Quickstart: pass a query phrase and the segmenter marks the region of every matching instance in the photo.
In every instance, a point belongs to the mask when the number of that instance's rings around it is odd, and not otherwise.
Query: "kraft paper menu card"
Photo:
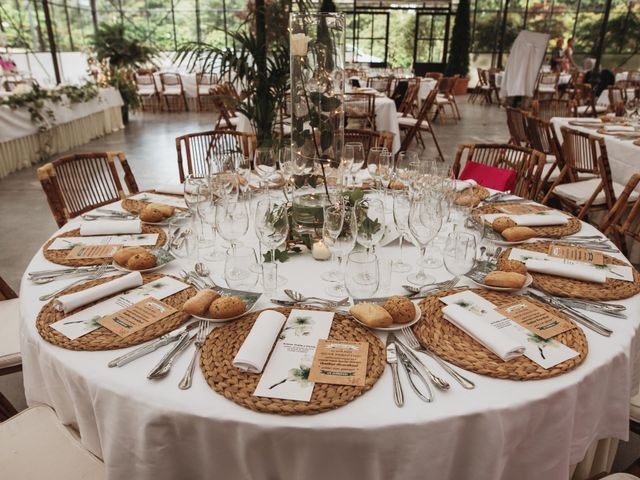
[[[605,265],[604,254],[600,252],[568,245],[559,245],[551,244],[549,247],[548,256],[555,257],[584,263],[588,263],[598,265]]]
[[[328,312],[293,309],[281,331],[275,346],[254,393],[255,396],[303,401],[308,402],[312,394],[314,384],[309,378],[311,368],[318,341],[327,338],[331,329],[334,313]]]
[[[533,333],[545,339],[550,338],[577,327],[568,320],[559,317],[533,304],[525,299],[521,299],[514,303],[496,309],[497,312],[526,328]]]
[[[600,265],[560,258],[542,252],[538,252],[516,248],[512,248],[509,255],[509,259],[513,260],[517,260],[525,263],[529,260],[539,260],[557,263],[564,265],[578,265],[582,268],[590,267],[596,272],[604,272],[606,278],[634,282],[633,270],[630,266],[624,265],[618,265],[608,264]]]
[[[135,246],[151,246],[155,245],[158,239],[158,233],[152,234],[136,234],[114,235],[75,237],[60,237],[55,239],[47,249],[50,250],[69,250],[78,246],[115,245],[124,247]]]
[[[366,372],[369,343],[365,342],[342,342],[327,340],[319,340],[309,375],[309,380],[316,383],[323,383],[343,385],[364,386],[366,382]]]
[[[98,321],[123,309],[130,307],[140,301],[150,298],[160,300],[190,287],[189,285],[171,277],[164,276],[156,280],[105,300],[67,317],[52,324],[50,326],[68,338],[74,340],[95,330],[102,327]]]
[[[565,361],[578,356],[578,352],[551,338],[546,339],[531,331],[500,313],[497,306],[472,291],[463,291],[455,294],[440,298],[441,301],[447,305],[457,305],[473,313],[478,320],[485,322],[525,347],[524,355],[543,368],[548,369]]]
[[[507,214],[517,215],[537,213],[541,211],[539,206],[535,204],[532,203],[528,204],[520,204],[504,205],[500,205],[496,207],[500,212]]]
[[[104,317],[96,322],[123,338],[128,336],[140,330],[169,316],[178,311],[173,307],[151,297],[136,303],[113,314]]]
[[[130,199],[150,203],[159,203],[187,210],[187,206],[185,202],[184,198],[177,197],[173,196],[153,193],[143,192],[129,197]]]
[[[80,245],[71,249],[71,251],[67,254],[66,259],[83,259],[104,258],[108,258],[112,257],[114,253],[120,249],[120,245]]]

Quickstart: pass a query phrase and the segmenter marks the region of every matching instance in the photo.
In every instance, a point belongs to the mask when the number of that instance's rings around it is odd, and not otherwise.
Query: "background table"
[[[517,382],[464,373],[477,384],[475,390],[464,390],[430,361],[426,362],[453,385],[448,392],[435,391],[435,401],[428,405],[414,395],[403,376],[407,404],[399,409],[393,403],[391,374],[387,369],[371,391],[342,408],[314,416],[281,416],[252,412],[233,403],[209,389],[198,368],[191,390],[183,391],[176,388],[190,358],[191,351],[179,358],[168,378],[148,382],[145,375],[164,353],[163,349],[119,369],[107,369],[107,362],[126,351],[82,352],[65,350],[42,341],[35,328],[35,318],[43,303],[36,298],[60,284],[36,286],[24,278],[21,285],[22,349],[26,394],[29,405],[40,402],[52,406],[63,422],[78,427],[85,447],[105,461],[109,479],[161,480],[219,478],[340,480],[358,478],[377,480],[425,478],[491,480],[566,480],[571,465],[580,461],[593,441],[606,438],[627,439],[628,431],[629,397],[638,383],[638,329],[640,325],[640,298],[621,301],[628,307],[628,320],[600,316],[596,319],[615,331],[609,339],[586,330],[590,351],[583,365],[564,375],[546,380]],[[325,283],[319,277],[331,265],[311,260],[310,255],[294,256],[278,268],[290,286],[307,294],[324,294]],[[27,271],[52,267],[38,251]],[[194,261],[178,261],[161,272],[176,275],[182,267],[191,268]],[[393,274],[390,293],[400,293],[406,274]],[[397,257],[398,247],[394,244],[377,250],[382,257]],[[215,281],[222,283],[223,263],[210,264]],[[405,261],[416,264],[417,250],[410,246],[405,249]],[[451,277],[441,269],[433,271],[438,281]],[[257,244],[252,227],[243,242]],[[594,234],[594,228],[584,224],[581,234]],[[269,308],[269,300],[262,297],[257,307]],[[63,229],[78,227],[75,220]]]
[[[51,149],[46,153],[51,156],[89,142],[90,140],[123,128],[121,109],[123,102],[119,91],[113,88],[101,89],[98,96],[88,102],[73,104],[64,99],[60,103],[46,102],[42,110],[51,109],[55,117],[55,125],[43,133],[38,131],[38,127],[32,123],[29,111],[25,108],[13,110],[7,106],[0,106],[0,174],[0,178],[16,170],[27,167],[41,160],[41,151],[45,137],[49,142]]]

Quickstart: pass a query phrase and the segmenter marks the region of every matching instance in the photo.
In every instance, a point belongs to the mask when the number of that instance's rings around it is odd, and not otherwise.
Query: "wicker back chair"
[[[124,178],[129,194],[138,192],[137,182],[130,169],[125,156],[122,152],[101,152],[99,153],[82,153],[62,157],[44,165],[37,170],[37,174],[47,198],[52,213],[59,227],[63,226],[70,219],[95,208],[123,199],[126,195],[117,172],[114,160],[117,158],[124,172]]]
[[[529,116],[526,120],[527,135],[529,140],[530,147],[546,155],[547,160],[542,170],[539,185],[537,189],[539,193],[546,194],[548,185],[557,178],[560,172],[564,167],[564,161],[561,147],[553,125],[546,121],[535,117]]]
[[[542,166],[545,161],[545,155],[533,149],[507,144],[463,144],[458,146],[452,170],[456,178],[459,176],[463,158],[482,164],[516,171],[517,177],[516,185],[512,193],[521,197],[533,199],[536,195]]]
[[[382,77],[369,77],[367,80],[367,87],[373,88],[379,92],[385,94],[386,96],[390,96],[391,90],[391,86],[393,78],[389,76],[384,76]]]
[[[440,157],[444,162],[444,157],[432,126],[428,117],[435,103],[438,92],[434,88],[428,95],[424,102],[423,102],[416,118],[406,117],[399,117],[398,122],[401,132],[406,132],[401,144],[400,150],[405,151],[409,149],[414,139],[425,149],[425,144],[422,135],[423,131],[429,132],[431,135]]]
[[[153,111],[160,110],[160,97],[153,73],[146,71],[139,71],[133,76],[136,84],[137,92],[143,111],[149,110]]]
[[[608,98],[609,102],[610,110],[614,110],[616,105],[622,104],[626,103],[627,97],[626,99],[627,94],[626,89],[621,87],[613,86],[608,86]]]
[[[476,99],[480,96],[484,96],[483,89],[484,87],[488,87],[487,81],[485,75],[485,70],[479,67],[477,68],[478,80],[474,87],[470,89],[470,92],[468,98],[468,102],[475,103]]]
[[[182,111],[182,107],[186,111],[188,111],[188,106],[182,80],[181,75],[176,73],[159,73],[162,87],[161,94],[162,98],[164,98],[167,110],[172,110],[170,99],[177,99],[176,105],[179,111]]]
[[[510,135],[509,143],[514,145],[523,146],[528,146],[529,142],[526,127],[526,121],[527,113],[517,108],[508,107],[506,108],[507,118],[507,124]]]
[[[538,99],[549,98],[555,98],[558,93],[559,72],[541,72],[538,77],[536,86],[534,94],[534,98]]]
[[[347,121],[354,121],[362,128],[370,128],[375,131],[376,129],[376,112],[375,107],[376,95],[368,93],[349,93],[344,95],[344,100],[345,116],[347,117]]]
[[[611,238],[618,248],[627,256],[629,252],[627,241],[628,237],[637,242],[640,242],[640,205],[640,197],[635,190],[640,182],[640,174],[634,174],[629,180],[621,194],[618,197],[614,206],[607,214],[598,228],[602,232]],[[631,199],[635,197],[635,202]]]
[[[247,158],[252,158],[257,143],[255,134],[226,129],[192,133],[175,138],[180,182],[184,182],[186,175],[195,175],[203,177],[209,174],[209,164],[216,155],[227,153],[241,153]],[[185,175],[185,163],[188,170]]]
[[[590,84],[585,83],[578,87],[576,87],[574,99],[575,103],[575,111],[574,116],[581,117],[593,117],[599,114],[607,112],[607,107],[602,105],[597,105],[595,99],[593,88]]]
[[[537,117],[546,121],[550,121],[554,117],[571,117],[575,115],[574,103],[572,100],[550,99],[545,99],[539,100],[537,99],[532,101],[531,111],[531,115]]]
[[[371,147],[384,147],[391,152],[394,137],[393,133],[384,131],[378,132],[366,129],[344,129],[344,144],[351,143],[361,143],[363,146],[365,160]]]

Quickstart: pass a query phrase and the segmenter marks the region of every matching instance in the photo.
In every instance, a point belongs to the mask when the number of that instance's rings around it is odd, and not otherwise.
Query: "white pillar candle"
[[[325,261],[331,258],[331,253],[327,247],[322,240],[320,240],[313,243],[312,248],[312,255],[315,260]]]

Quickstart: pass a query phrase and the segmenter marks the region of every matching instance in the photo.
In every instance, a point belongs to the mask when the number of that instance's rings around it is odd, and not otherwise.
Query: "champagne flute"
[[[295,171],[296,169],[292,155],[291,145],[284,145],[279,149],[278,154],[278,159],[280,170],[282,173],[285,183],[285,193],[286,195],[287,189],[290,185],[292,176],[296,173]]]
[[[346,145],[353,147],[353,159],[350,171],[352,175],[353,185],[356,186],[356,174],[361,170],[364,163],[365,158],[364,153],[364,147],[362,143],[358,142],[349,142]]]
[[[438,233],[442,224],[442,219],[439,204],[427,195],[420,195],[413,199],[410,206],[409,215],[409,228],[411,233],[418,244],[420,249],[421,256],[424,260],[426,254],[427,246]],[[424,268],[424,264],[420,262],[417,274],[408,275],[408,281],[417,285],[426,285],[434,282],[434,277],[425,273]]]
[[[340,201],[323,207],[323,241],[332,253],[335,259],[337,257],[331,248],[342,229],[344,221],[345,211],[345,203]],[[327,272],[323,273],[321,277],[324,280],[333,282],[340,281],[340,262],[339,260],[335,267]]]
[[[336,257],[338,261],[338,268],[340,271],[339,279],[326,289],[327,293],[334,297],[341,298],[348,294],[344,286],[345,280],[343,264],[343,258],[351,252],[355,247],[357,232],[357,227],[355,211],[354,207],[346,206],[344,212],[344,218],[342,227],[337,237],[330,237],[327,246]]]
[[[264,186],[265,194],[269,195],[268,187],[269,179],[272,177],[276,170],[276,159],[273,150],[270,148],[261,147],[256,150],[254,157],[254,168],[261,181]]]
[[[211,233],[211,240],[203,244],[204,247],[212,247],[212,249],[204,258],[210,261],[217,261],[222,259],[225,251],[216,248],[216,219],[215,215],[216,203],[216,198],[211,192],[207,192],[208,194],[203,193],[204,200],[197,204],[197,215],[201,223],[202,236],[206,241],[208,233]],[[202,185],[201,189],[205,190],[208,188]]]
[[[384,160],[381,159],[382,154],[386,152],[386,148],[382,147],[371,147],[368,154],[367,161],[367,168],[370,175],[374,181],[374,188],[377,189],[378,188],[378,184],[381,178],[384,165]]]
[[[401,191],[396,194],[393,199],[393,212],[394,220],[399,236],[399,245],[400,247],[399,260],[393,262],[393,271],[403,273],[409,272],[411,270],[411,266],[403,261],[403,243],[405,235],[410,234],[409,227],[409,213],[411,202],[411,198],[409,193],[405,191]]]
[[[353,252],[349,254],[346,267],[345,280],[346,289],[353,299],[357,299],[370,297],[374,295],[378,288],[379,282],[379,266],[377,256],[373,254],[368,254],[365,252]]]
[[[289,231],[288,215],[286,202],[278,202],[268,198],[259,201],[256,207],[255,216],[255,229],[259,242],[269,249],[271,253],[271,262],[276,263],[275,252],[276,248],[281,244],[286,241]],[[283,277],[278,277],[277,283],[283,284],[287,280]]]
[[[408,185],[411,179],[412,174],[416,172],[419,162],[418,153],[411,151],[408,152],[404,151],[398,154],[395,166],[395,175],[404,185]]]
[[[473,267],[476,257],[476,239],[471,233],[454,231],[448,235],[444,255],[444,261],[445,267],[452,275],[463,275],[470,271]]]
[[[347,179],[344,186],[348,186],[348,176],[351,172],[353,166],[355,155],[354,146],[356,145],[353,143],[345,143],[343,150],[343,155],[341,161],[341,166],[343,170],[347,176]]]
[[[249,158],[240,153],[234,154],[234,167],[238,183],[238,191],[242,196],[243,198],[250,195],[251,166],[252,166]]]

